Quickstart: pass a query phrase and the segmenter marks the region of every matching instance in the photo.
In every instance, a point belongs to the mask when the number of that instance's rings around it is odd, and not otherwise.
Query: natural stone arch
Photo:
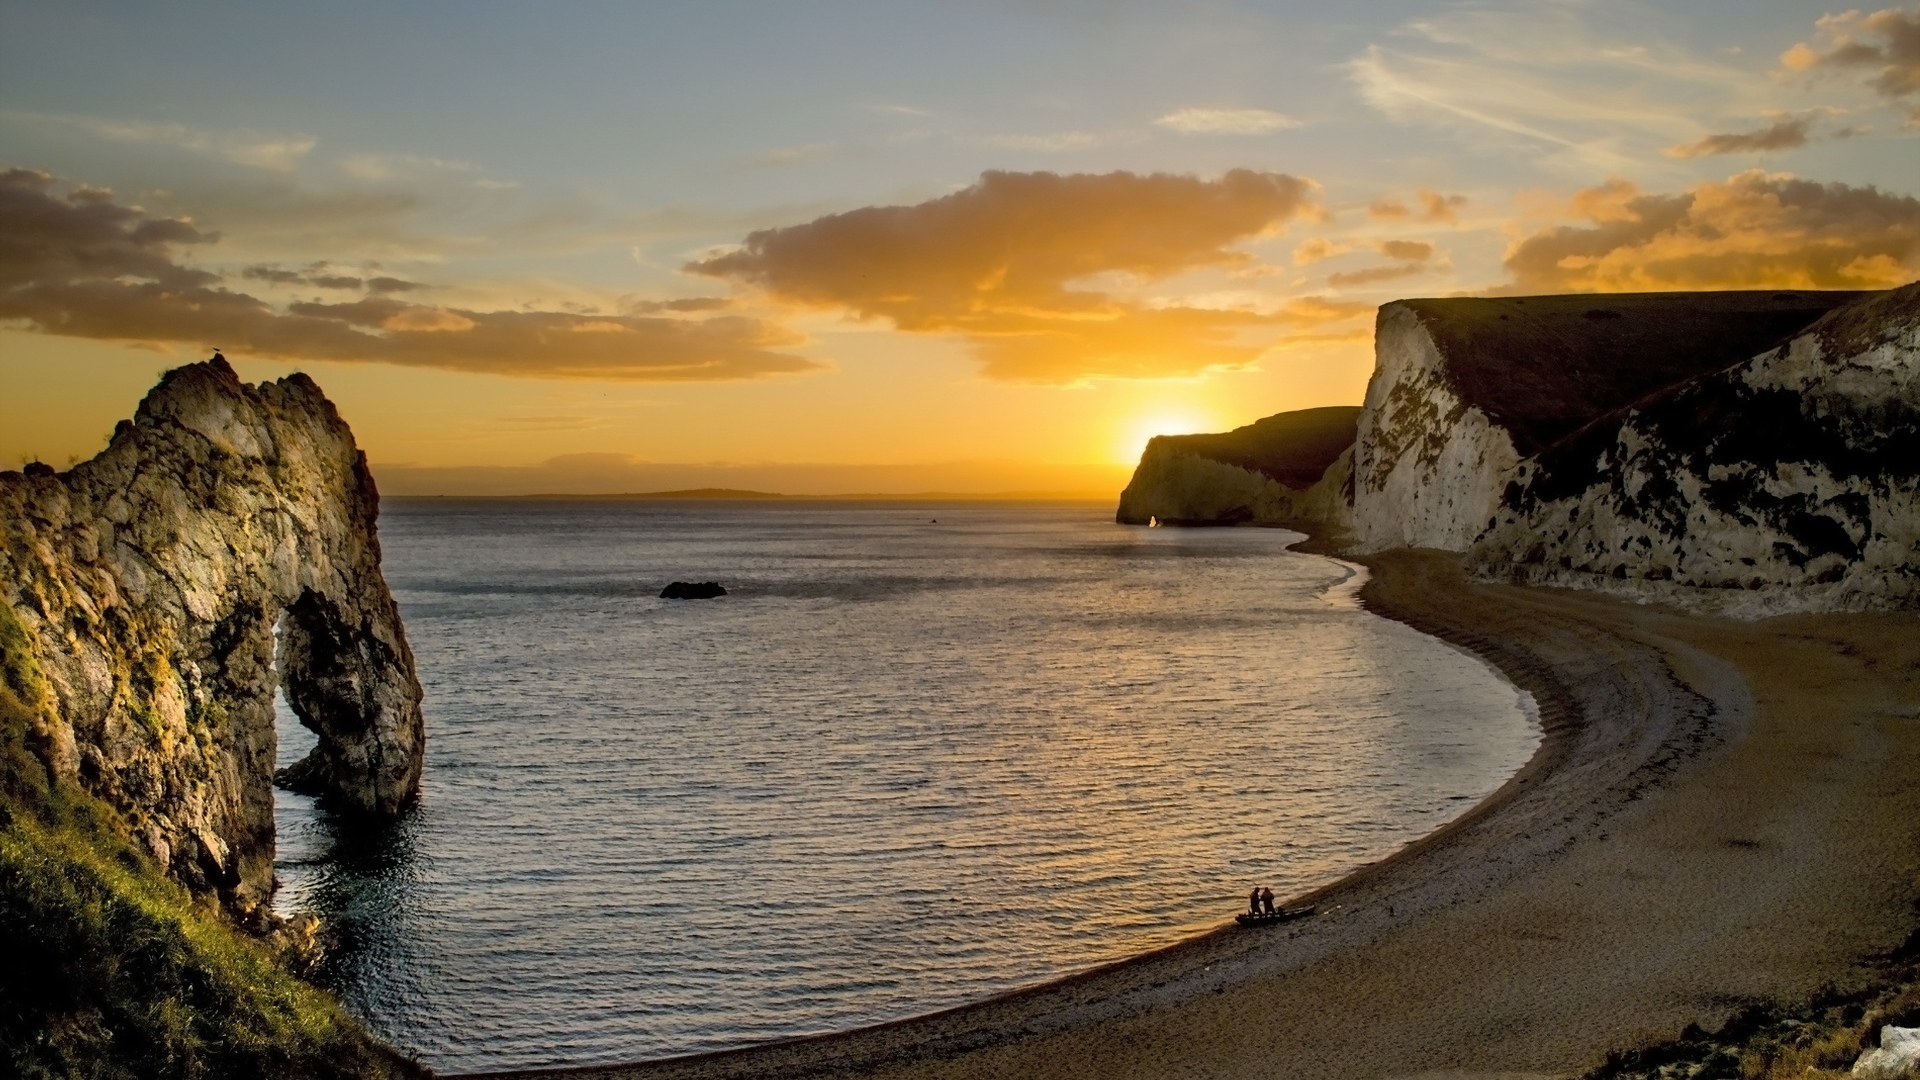
[[[219,359],[170,371],[100,455],[60,475],[43,465],[0,475],[0,615],[18,625],[49,685],[30,734],[32,746],[54,776],[74,781],[112,805],[175,877],[245,907],[272,891],[274,698],[280,673],[297,710],[321,744],[293,773],[301,788],[344,810],[391,816],[416,797],[424,744],[418,684],[399,615],[380,570],[377,490],[348,427],[304,374],[248,387]],[[276,673],[274,626],[282,628]]]
[[[356,604],[346,604],[308,588],[286,609],[280,628],[280,673],[288,704],[319,740],[308,756],[275,776],[283,787],[329,801],[335,809],[390,816],[405,807],[417,794],[421,763],[417,725],[419,693],[418,684],[382,676],[413,668],[406,642],[398,636],[399,621],[375,618]]]

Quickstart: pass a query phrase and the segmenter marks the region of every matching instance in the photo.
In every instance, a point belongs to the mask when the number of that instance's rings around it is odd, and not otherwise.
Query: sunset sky
[[[1137,3],[1127,0],[619,3],[0,3],[0,465],[90,457],[162,369],[220,348],[249,380],[306,369],[341,406],[388,492],[649,490],[716,485],[787,491],[1116,491],[1149,433],[1222,429],[1287,409],[1360,401],[1370,366],[1373,309],[1396,297],[1492,292],[1892,287],[1920,274],[1920,6],[1851,11],[1787,0],[1272,3]]]

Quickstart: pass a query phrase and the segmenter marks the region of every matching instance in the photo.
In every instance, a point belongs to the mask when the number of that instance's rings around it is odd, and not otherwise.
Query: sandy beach
[[[1320,904],[1317,917],[1273,929],[1242,929],[1225,920],[1221,931],[1059,982],[908,1021],[757,1048],[628,1066],[489,1074],[640,1080],[789,1076],[960,1078],[1226,1077],[1469,1080],[1563,1077],[1597,1065],[1608,1050],[1672,1037],[1690,1022],[1713,1028],[1747,1002],[1796,999],[1865,982],[1872,959],[1903,944],[1920,917],[1920,621],[1915,613],[1790,616],[1754,623],[1705,618],[1578,592],[1469,584],[1448,552],[1397,552],[1371,559],[1366,605],[1482,656],[1538,699],[1547,736],[1532,762],[1469,814],[1393,856],[1295,902]]]

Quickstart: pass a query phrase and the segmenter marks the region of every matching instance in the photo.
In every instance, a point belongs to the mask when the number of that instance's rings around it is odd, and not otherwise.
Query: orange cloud
[[[1417,217],[1421,220],[1438,223],[1452,223],[1458,221],[1458,210],[1469,202],[1465,195],[1447,195],[1423,189],[1416,194],[1420,205],[1417,211],[1401,201],[1393,199],[1379,200],[1369,205],[1369,215],[1378,220],[1396,220]]]
[[[1292,219],[1315,213],[1312,182],[1284,174],[1234,170],[1212,180],[1165,174],[1078,174],[986,172],[973,187],[911,206],[866,207],[799,225],[751,233],[740,250],[691,264],[688,271],[757,287],[777,301],[802,307],[845,310],[862,319],[884,319],[906,332],[957,334],[967,339],[991,378],[1058,384],[1095,376],[1140,377],[1172,376],[1251,363],[1265,348],[1258,331],[1284,318],[1251,312],[1140,302],[1072,284],[1099,275],[1116,275],[1147,283],[1193,269],[1244,266],[1253,259],[1232,244],[1278,231]]]
[[[1424,268],[1416,264],[1390,267],[1379,267],[1329,275],[1328,282],[1336,287],[1351,287],[1375,284],[1407,277],[1421,273]]]
[[[1920,278],[1920,200],[1864,187],[1801,180],[1788,175],[1751,170],[1674,195],[1646,194],[1622,179],[1576,194],[1568,209],[1592,224],[1551,226],[1515,242],[1504,259],[1514,283],[1500,291],[1518,293],[1602,292],[1745,288],[1885,288]]]
[[[1910,13],[1896,7],[1867,14],[1854,10],[1821,17],[1816,24],[1827,43],[1824,49],[1804,42],[1795,45],[1781,56],[1782,65],[1791,71],[1808,71],[1823,68],[1873,68],[1869,84],[1889,101],[1900,101],[1920,93],[1920,4]],[[1920,123],[1920,108],[1910,114],[1916,123]]]
[[[1431,258],[1435,251],[1434,245],[1422,241],[1388,240],[1374,244],[1375,248],[1385,256],[1399,260],[1415,262],[1423,262]]]
[[[1323,237],[1313,237],[1305,240],[1295,248],[1291,259],[1295,265],[1307,265],[1345,254],[1353,249],[1351,244],[1329,240]]]
[[[304,285],[331,290],[369,291],[375,293],[407,292],[428,288],[425,284],[387,276],[364,278],[347,274],[330,273],[327,263],[314,263],[301,270],[286,270],[274,265],[258,265],[245,268],[240,275],[245,279],[257,280],[280,285]]]
[[[112,340],[222,346],[232,352],[296,360],[368,361],[510,375],[635,380],[726,380],[813,369],[818,363],[771,350],[800,343],[799,335],[773,324],[733,315],[696,319],[541,311],[479,312],[405,303],[386,295],[412,288],[416,283],[256,267],[243,275],[251,279],[335,289],[365,288],[372,295],[346,304],[296,303],[282,311],[256,297],[224,287],[218,274],[181,265],[172,255],[174,246],[209,244],[218,238],[181,219],[150,219],[138,208],[119,205],[107,191],[78,186],[57,197],[49,174],[23,169],[0,170],[0,319],[16,320],[41,333]],[[570,333],[590,323],[598,333]]]
[[[1750,132],[1709,135],[1695,142],[1668,147],[1665,152],[1668,156],[1685,159],[1738,152],[1758,152],[1796,148],[1807,144],[1812,120],[1807,117],[1782,117],[1766,127]]]

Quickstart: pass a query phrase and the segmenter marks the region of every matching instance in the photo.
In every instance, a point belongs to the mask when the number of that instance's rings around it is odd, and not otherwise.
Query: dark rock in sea
[[[659,595],[666,599],[709,599],[727,595],[727,590],[716,582],[704,582],[698,583],[675,581],[663,589]]]

